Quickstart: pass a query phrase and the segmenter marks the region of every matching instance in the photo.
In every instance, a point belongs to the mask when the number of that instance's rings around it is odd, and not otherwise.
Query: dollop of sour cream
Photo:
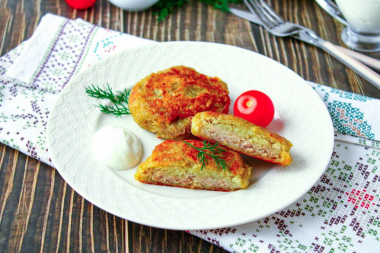
[[[142,145],[140,139],[136,137],[133,133],[124,128],[115,127],[111,126],[105,126],[100,129],[93,135],[92,142],[92,150],[94,154],[99,161],[103,163],[110,168],[116,170],[122,170],[131,168],[138,164],[141,159],[142,153]]]

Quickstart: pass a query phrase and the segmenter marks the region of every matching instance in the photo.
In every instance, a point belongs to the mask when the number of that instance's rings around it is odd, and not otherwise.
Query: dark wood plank
[[[0,145],[1,168],[0,173],[0,191],[1,195],[0,216],[0,249],[6,249],[10,252],[48,252],[59,251],[86,252],[90,251],[103,252],[125,252],[125,231],[126,221],[107,213],[88,202],[72,190],[56,171],[52,168],[3,145]]]

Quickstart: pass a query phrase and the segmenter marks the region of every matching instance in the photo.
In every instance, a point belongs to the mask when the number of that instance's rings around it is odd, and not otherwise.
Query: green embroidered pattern
[[[380,150],[369,148],[365,148],[363,153],[363,147],[358,145],[336,142],[329,166],[317,184],[294,204],[287,208],[270,216],[248,224],[232,228],[190,232],[196,235],[233,252],[297,252],[301,253],[316,252],[376,252],[380,242],[380,177],[378,167],[380,163]]]
[[[375,135],[371,131],[372,128],[364,118],[364,113],[360,111],[360,109],[355,107],[350,103],[338,101],[333,101],[332,103],[328,103],[327,107],[332,119],[334,127],[341,133],[364,137],[370,139],[374,139]]]

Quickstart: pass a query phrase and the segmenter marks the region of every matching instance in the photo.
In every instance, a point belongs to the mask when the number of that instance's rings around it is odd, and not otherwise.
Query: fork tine
[[[245,3],[250,10],[250,11],[254,13],[263,21],[264,25],[267,29],[281,24],[285,22],[284,21],[262,0],[249,0],[249,4],[248,5],[248,1],[244,0]]]
[[[262,22],[265,28],[269,29],[273,26],[273,22],[271,19],[270,21],[267,15],[266,15],[264,10],[255,2],[251,0],[250,1],[246,0],[244,0],[245,5],[246,5],[251,12],[257,15]]]
[[[260,5],[261,5],[274,20],[277,20],[274,22],[279,23],[284,23],[284,20],[269,6],[266,2],[262,0],[258,0]]]
[[[283,21],[281,17],[276,14],[263,0],[244,0],[244,2],[249,9],[252,13],[257,15],[257,16],[261,21],[263,26],[271,33],[277,36],[283,37],[293,35],[300,32],[301,27],[293,23]]]

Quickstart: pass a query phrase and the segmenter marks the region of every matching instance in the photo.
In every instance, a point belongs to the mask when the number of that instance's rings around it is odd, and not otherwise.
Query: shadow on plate
[[[245,163],[250,166],[252,167],[252,173],[250,181],[250,185],[251,185],[258,181],[273,169],[275,167],[280,165],[277,165],[270,163],[257,159],[253,158],[248,156],[242,155],[242,157]]]

